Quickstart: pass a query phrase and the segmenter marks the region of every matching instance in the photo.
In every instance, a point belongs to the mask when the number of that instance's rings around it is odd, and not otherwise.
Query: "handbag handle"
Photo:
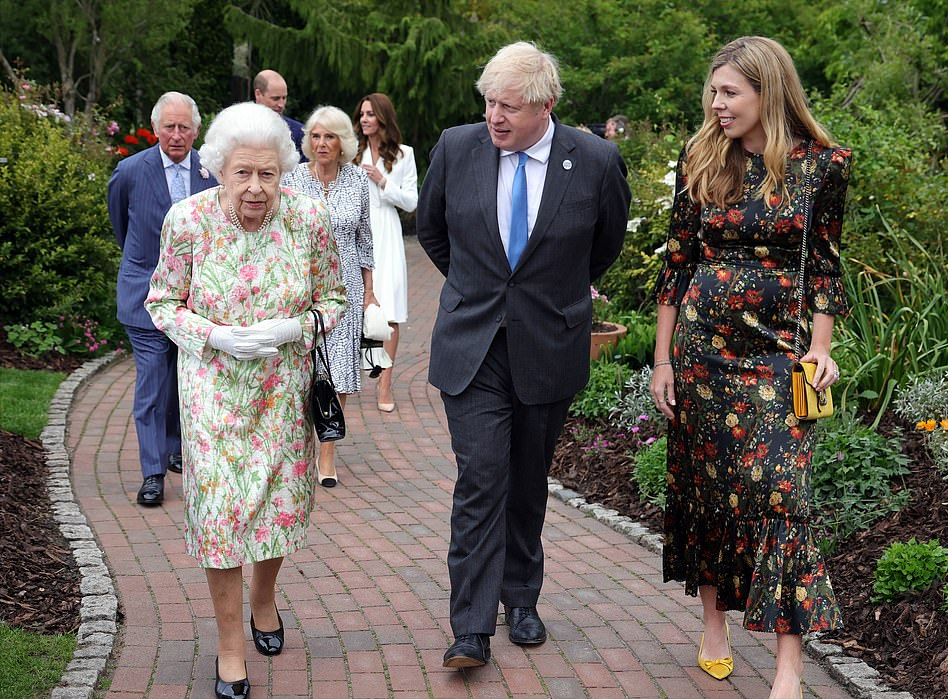
[[[322,314],[315,307],[312,311],[316,325],[317,336],[314,340],[313,348],[311,351],[313,362],[313,375],[316,376],[318,364],[322,364],[325,369],[325,372],[331,385],[335,388],[328,361],[328,350],[326,346],[326,334]],[[320,335],[322,338],[322,349],[320,346]]]
[[[812,138],[808,144],[804,164],[805,176],[803,189],[804,199],[804,215],[800,257],[796,286],[798,301],[796,322],[797,322],[794,345],[794,356],[798,361],[801,355],[801,334],[803,319],[804,291],[804,282],[808,242],[808,236],[812,211],[812,204],[811,195],[813,174],[815,170],[815,160],[813,152],[813,143]]]

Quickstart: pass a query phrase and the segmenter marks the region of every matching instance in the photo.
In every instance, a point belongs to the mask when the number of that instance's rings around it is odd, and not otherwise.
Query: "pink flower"
[[[243,266],[239,271],[239,275],[242,280],[248,282],[252,281],[257,277],[258,271],[257,266],[248,264]]]
[[[233,303],[238,303],[243,301],[249,297],[250,291],[248,287],[244,284],[235,284],[229,295],[230,301]]]
[[[308,462],[303,459],[294,462],[293,473],[294,478],[298,478],[303,476],[306,472],[308,468]]]
[[[262,524],[255,532],[255,540],[259,543],[261,543],[269,540],[270,534],[269,528]]]

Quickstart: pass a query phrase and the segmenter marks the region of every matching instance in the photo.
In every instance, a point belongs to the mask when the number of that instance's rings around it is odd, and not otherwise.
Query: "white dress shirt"
[[[174,174],[174,168],[171,166],[175,164],[163,150],[159,147],[159,152],[162,160],[167,187],[170,195],[173,191],[171,185]],[[184,169],[181,173],[184,182],[185,198],[191,195],[190,174],[190,169],[191,161],[190,150],[186,157],[178,164]]]
[[[554,130],[554,122],[550,117],[547,129],[539,141],[524,152],[528,155],[525,167],[527,190],[528,222],[528,239],[532,232],[537,217],[550,155]],[[510,222],[512,203],[512,186],[519,158],[514,151],[501,150],[497,187],[497,214],[500,233],[505,252],[508,250],[510,235]]]

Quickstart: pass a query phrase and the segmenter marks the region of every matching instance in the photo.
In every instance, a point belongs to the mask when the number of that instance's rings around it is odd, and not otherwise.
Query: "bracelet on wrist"
[[[653,369],[658,367],[667,365],[671,366],[671,362],[668,360],[663,360],[661,361],[655,362],[653,365]]]

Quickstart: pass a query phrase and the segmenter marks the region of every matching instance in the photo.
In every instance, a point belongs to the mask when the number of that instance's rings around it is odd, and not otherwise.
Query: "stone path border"
[[[75,499],[70,480],[71,461],[65,445],[66,420],[76,390],[101,369],[125,356],[117,352],[110,355],[87,362],[67,377],[60,385],[50,404],[47,424],[40,436],[44,449],[48,469],[47,488],[54,517],[69,545],[80,572],[80,622],[74,654],[57,687],[52,690],[50,699],[90,699],[111,654],[117,629],[116,624],[118,601],[112,579],[94,535]]]

